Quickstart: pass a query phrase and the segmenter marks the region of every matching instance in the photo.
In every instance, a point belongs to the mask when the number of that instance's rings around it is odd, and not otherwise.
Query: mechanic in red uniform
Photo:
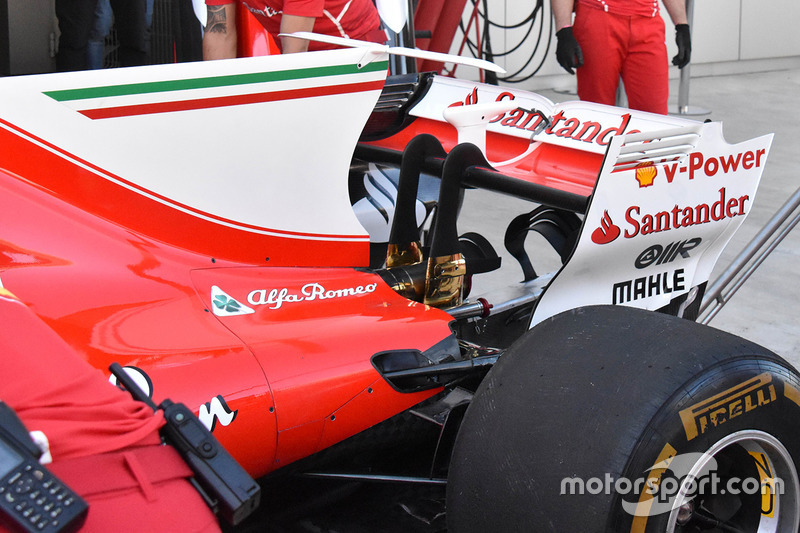
[[[241,2],[276,40],[283,53],[301,52],[335,48],[331,45],[286,37],[277,40],[277,34],[303,31],[367,41],[384,42],[386,37],[380,29],[380,19],[372,0],[249,0]],[[203,54],[205,60],[236,58],[236,29],[235,0],[206,0],[208,15],[203,42]]]
[[[665,38],[665,26],[659,12],[658,0],[550,0],[556,26],[557,46],[556,56],[559,64],[571,74],[577,69],[578,96],[582,100],[614,105],[620,76],[624,82],[629,108],[667,115],[669,93],[667,52]],[[684,0],[662,0],[675,27],[678,53],[671,62],[680,68],[689,63],[691,48],[690,35]],[[574,25],[571,18],[574,10],[575,16]]]
[[[45,466],[90,505],[82,532],[208,532],[220,530],[217,519],[188,480],[193,474],[174,448],[162,445],[158,430],[165,422],[160,410],[156,415],[143,403],[134,401],[129,394],[110,384],[100,370],[94,369],[23,304],[0,285],[0,323],[4,327],[0,342],[0,398],[14,410],[30,432],[45,434],[36,443],[45,442],[49,449]]]

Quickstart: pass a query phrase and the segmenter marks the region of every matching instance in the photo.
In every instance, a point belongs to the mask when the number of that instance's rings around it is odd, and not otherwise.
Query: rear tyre
[[[631,531],[689,532],[702,531],[796,531],[800,517],[800,489],[797,466],[800,455],[800,378],[787,362],[765,349],[741,338],[678,318],[629,308],[600,306],[569,311],[543,323],[521,338],[498,362],[478,389],[456,440],[448,481],[447,508],[448,530],[452,533],[479,531],[552,531],[556,532]]]

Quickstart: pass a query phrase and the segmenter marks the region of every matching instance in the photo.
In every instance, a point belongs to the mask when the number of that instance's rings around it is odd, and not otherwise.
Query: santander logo
[[[601,220],[600,226],[591,233],[591,240],[597,244],[607,244],[618,238],[621,232],[620,228],[614,224],[607,210],[606,210]]]
[[[517,130],[539,134],[540,131],[545,135],[589,143],[595,143],[601,146],[607,146],[613,136],[625,133],[640,133],[636,129],[628,130],[632,115],[627,113],[620,116],[618,125],[602,124],[593,120],[583,119],[579,117],[565,115],[565,110],[558,110],[550,119],[550,123],[545,128],[543,122],[547,120],[543,113],[534,109],[528,110],[521,107],[507,113],[501,113],[491,120],[489,124],[496,124],[500,127],[507,128],[506,132]],[[475,86],[463,100],[458,100],[447,106],[449,107],[477,104],[479,100],[479,94]],[[496,102],[516,99],[516,95],[509,91],[504,91],[495,97]]]

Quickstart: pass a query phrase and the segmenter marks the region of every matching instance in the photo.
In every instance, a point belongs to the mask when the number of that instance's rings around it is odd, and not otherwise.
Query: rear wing
[[[599,304],[620,304],[656,310],[672,305],[680,307],[679,314],[692,305],[699,306],[703,291],[720,253],[751,210],[772,140],[771,134],[733,145],[723,140],[721,123],[694,124],[655,132],[615,136],[610,141],[575,249],[543,294],[535,310],[531,326],[560,312],[580,306]]]
[[[403,111],[416,120],[406,122],[403,130],[386,137],[368,140],[369,144],[400,151],[416,133],[433,133],[448,151],[461,141],[466,139],[481,147],[491,165],[503,174],[536,184],[588,197],[592,192],[610,141],[616,136],[634,133],[650,134],[697,125],[696,121],[579,101],[556,103],[541,95],[506,87],[501,87],[439,76],[427,78],[424,94]],[[470,107],[481,108],[485,114],[481,132],[471,132],[469,139],[450,119],[454,108],[465,110]]]
[[[408,112],[413,116],[443,122],[443,112],[447,107],[504,101],[512,101],[518,104],[518,108],[496,116],[487,126],[488,132],[565,147],[584,152],[604,154],[612,136],[643,132],[648,133],[689,126],[697,122],[678,117],[661,115],[578,101],[555,103],[541,95],[511,88],[476,83],[466,80],[436,76],[430,88],[423,99]],[[539,111],[551,119],[551,124],[542,129],[542,117],[534,111]]]

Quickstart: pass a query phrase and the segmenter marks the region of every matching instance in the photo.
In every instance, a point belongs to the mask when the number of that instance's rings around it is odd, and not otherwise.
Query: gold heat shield
[[[417,264],[423,262],[423,256],[420,242],[412,242],[403,246],[396,244],[389,244],[387,250],[387,255],[386,264],[387,268]]]
[[[425,304],[437,307],[448,307],[462,304],[464,279],[466,272],[466,263],[461,253],[444,256],[428,258],[426,278],[426,288],[424,300]]]

